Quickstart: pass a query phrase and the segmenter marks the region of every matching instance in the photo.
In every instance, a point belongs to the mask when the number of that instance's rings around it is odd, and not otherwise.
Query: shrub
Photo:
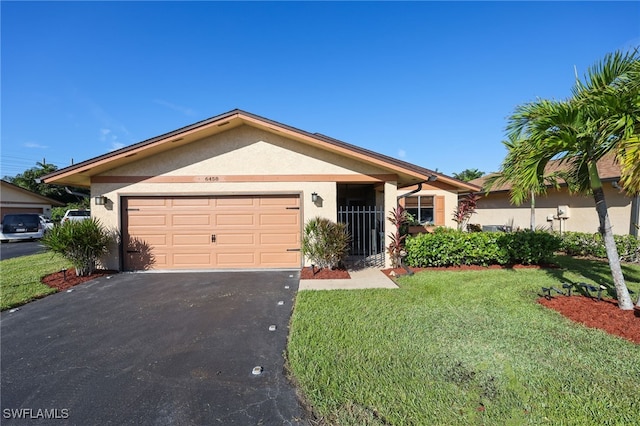
[[[511,264],[532,264],[537,265],[545,263],[550,263],[553,258],[555,251],[560,250],[561,242],[557,236],[547,232],[539,231],[524,230],[522,231],[499,234],[498,240],[498,244],[507,251],[507,255]]]
[[[408,238],[406,242],[407,262],[410,266],[419,267],[472,265],[487,266],[493,264],[539,264],[549,262],[560,245],[559,239],[554,235],[543,232],[522,231],[513,233],[488,233],[480,232],[468,233],[446,228],[438,228],[431,234],[421,234],[417,236]]]
[[[302,253],[309,259],[312,264],[321,268],[335,268],[341,265],[348,253],[350,237],[345,224],[332,222],[331,220],[324,218],[316,217],[308,221],[305,226],[302,242]]]
[[[598,232],[593,234],[576,232],[565,232],[561,237],[561,245],[560,249],[570,256],[590,256],[600,258],[607,258],[606,251],[602,237]],[[637,237],[630,235],[613,235],[621,261],[638,262],[640,259],[640,241]]]
[[[52,229],[42,238],[41,242],[52,252],[60,254],[66,259],[72,263],[78,276],[90,275],[95,269],[96,263],[103,254],[107,253],[109,245],[113,243],[117,238],[117,234],[106,230],[97,219],[93,218],[89,220],[79,221],[69,221]]]

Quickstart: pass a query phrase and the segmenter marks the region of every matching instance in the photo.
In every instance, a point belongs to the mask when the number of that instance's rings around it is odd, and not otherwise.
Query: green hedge
[[[407,257],[405,261],[408,265],[415,267],[421,267],[475,265],[487,266],[493,264],[541,264],[551,262],[554,252],[560,248],[560,241],[557,236],[541,231],[522,231],[510,233],[497,233],[490,232],[468,233],[446,228],[438,228],[432,233],[420,234],[414,237],[408,237],[406,243]]]
[[[602,237],[598,232],[593,234],[576,232],[566,232],[562,234],[560,250],[571,256],[591,256],[599,258],[607,258],[606,251]],[[622,261],[631,262],[638,262],[640,259],[640,240],[636,237],[629,235],[614,235],[615,240],[619,256]]]

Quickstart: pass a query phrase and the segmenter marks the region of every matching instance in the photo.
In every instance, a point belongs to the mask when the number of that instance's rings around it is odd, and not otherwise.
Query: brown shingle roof
[[[612,181],[620,178],[621,170],[615,158],[615,153],[611,152],[604,156],[597,164],[600,179],[604,181]],[[568,165],[558,160],[550,160],[545,169],[545,174],[566,170],[568,169]],[[499,173],[491,173],[471,181],[469,182],[484,189],[484,185],[489,178],[498,174]],[[508,183],[494,187],[491,192],[507,191],[511,189],[511,185]]]
[[[118,165],[123,164],[194,141],[206,135],[214,134],[242,124],[248,124],[274,132],[281,132],[298,140],[340,153],[390,169],[402,177],[398,183],[401,187],[427,180],[431,176],[437,176],[439,181],[449,185],[459,191],[476,191],[480,189],[474,185],[460,181],[452,177],[400,160],[316,133],[311,133],[238,109],[225,113],[123,148],[82,162],[42,177],[46,183],[60,183],[89,188],[91,176],[97,175]]]

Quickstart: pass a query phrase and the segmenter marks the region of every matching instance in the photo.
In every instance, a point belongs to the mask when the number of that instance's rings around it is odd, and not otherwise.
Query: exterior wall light
[[[108,201],[108,198],[105,196],[96,196],[94,199],[95,204],[98,205],[106,205]]]
[[[314,191],[311,195],[311,199],[313,203],[316,203],[318,200],[318,194],[315,192]]]

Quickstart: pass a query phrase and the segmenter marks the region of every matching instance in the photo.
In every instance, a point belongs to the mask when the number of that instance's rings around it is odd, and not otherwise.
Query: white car
[[[8,214],[3,217],[2,224],[2,232],[0,232],[0,241],[5,242],[10,240],[31,239],[39,239],[43,237],[44,233],[44,226],[38,214],[25,213],[23,214]]]
[[[47,216],[39,215],[41,223],[42,223],[43,227],[45,233],[49,231],[54,228],[54,224],[49,218],[45,217]]]
[[[66,211],[60,223],[64,223],[68,221],[80,221],[87,220],[91,218],[90,210],[72,209]]]

